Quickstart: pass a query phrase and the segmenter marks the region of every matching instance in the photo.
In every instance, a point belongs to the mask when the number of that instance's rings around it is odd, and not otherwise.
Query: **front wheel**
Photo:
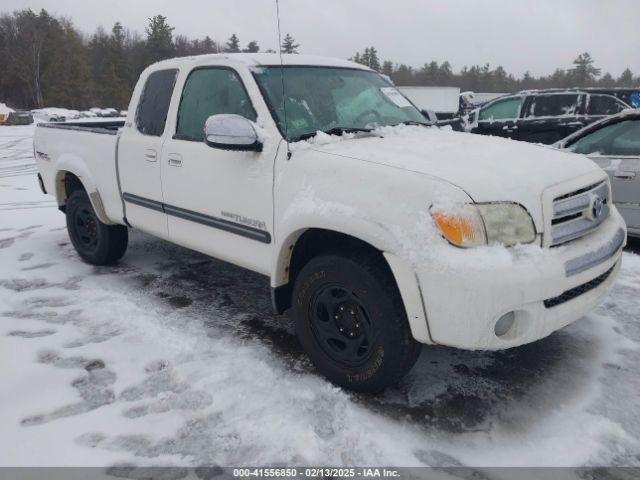
[[[351,251],[325,255],[311,260],[301,271],[295,281],[293,302],[296,331],[299,340],[319,372],[336,384],[354,391],[375,393],[398,382],[414,365],[420,353],[420,344],[413,339],[399,292],[392,276],[382,257],[376,252],[368,253],[356,248]]]
[[[69,197],[66,208],[66,218],[67,228],[72,244],[83,260],[93,265],[105,265],[113,263],[122,258],[127,248],[128,242],[128,231],[126,227],[118,225],[107,225],[100,222],[85,191],[76,189]]]

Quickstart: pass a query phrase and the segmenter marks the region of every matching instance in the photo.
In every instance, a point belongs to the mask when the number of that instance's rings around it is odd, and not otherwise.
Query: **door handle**
[[[635,172],[618,172],[613,175],[613,177],[619,179],[626,180],[630,180],[635,178],[636,174]]]
[[[181,155],[177,154],[169,154],[168,159],[168,163],[170,166],[177,167],[181,167],[182,165],[182,159]]]
[[[156,162],[157,160],[157,154],[155,150],[151,149],[147,149],[144,156],[146,161],[151,162]]]

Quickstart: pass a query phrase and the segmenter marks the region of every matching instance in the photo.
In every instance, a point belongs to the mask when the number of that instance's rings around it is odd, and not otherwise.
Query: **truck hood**
[[[346,157],[416,172],[438,178],[462,188],[475,202],[507,201],[520,203],[529,210],[538,226],[542,225],[542,192],[550,187],[599,170],[592,161],[579,155],[564,153],[546,146],[529,144],[512,140],[417,126],[383,127],[375,131],[375,136],[349,135],[339,137],[320,134],[313,139],[313,149],[319,152]]]

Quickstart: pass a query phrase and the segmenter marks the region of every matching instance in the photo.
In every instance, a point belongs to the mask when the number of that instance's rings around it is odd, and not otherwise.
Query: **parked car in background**
[[[32,110],[31,113],[34,117],[41,121],[50,122],[66,122],[66,116],[57,113],[53,113],[39,110]]]
[[[120,115],[119,111],[113,108],[104,108],[106,109],[102,109],[102,117],[119,117]]]
[[[0,125],[4,124],[5,121],[10,113],[13,112],[13,109],[9,108],[6,104],[2,103],[0,103]]]
[[[460,115],[464,115],[478,108],[480,108],[489,102],[499,97],[509,95],[506,93],[488,93],[480,92],[466,91],[459,94],[459,111]]]
[[[95,118],[99,116],[95,113],[89,110],[87,110],[79,112],[79,117],[82,118]]]
[[[620,88],[618,87],[612,88],[590,87],[583,89],[589,93],[601,93],[614,96],[627,104],[633,108],[640,108],[640,88]]]
[[[615,114],[631,106],[611,95],[577,90],[543,90],[538,91],[527,91],[499,98],[468,114],[466,130],[478,134],[497,136],[535,143],[551,144],[560,140],[592,123],[609,115]]]
[[[68,120],[80,118],[80,112],[76,110],[72,110],[58,107],[44,107],[46,108],[32,109],[31,113],[36,121],[49,122],[64,122]]]
[[[627,223],[629,236],[640,237],[640,110],[625,110],[617,115],[609,117],[599,122],[594,123],[554,145],[558,148],[586,155],[593,160],[606,171],[610,178],[612,189],[613,201]]]
[[[33,124],[34,120],[33,115],[27,111],[14,111],[9,113],[4,122],[4,125],[10,126],[25,125]]]

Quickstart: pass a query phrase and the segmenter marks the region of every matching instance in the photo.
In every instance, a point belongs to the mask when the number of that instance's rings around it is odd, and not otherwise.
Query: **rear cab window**
[[[177,124],[175,138],[180,140],[203,141],[205,121],[211,116],[218,114],[236,114],[253,121],[258,117],[253,107],[249,96],[237,72],[229,68],[223,67],[201,67],[193,70],[189,75],[184,86],[177,116]]]
[[[152,72],[148,77],[138,103],[135,120],[136,126],[139,132],[145,135],[154,136],[162,136],[164,131],[171,99],[178,71],[177,69],[168,69]]]
[[[481,121],[503,120],[510,119],[518,119],[519,113],[523,99],[523,97],[511,97],[504,99],[498,100],[484,107],[480,110],[478,120]]]
[[[580,99],[581,95],[577,93],[564,93],[560,94],[538,95],[531,96],[524,116],[525,118],[540,117],[551,117],[572,116],[577,115],[579,111]]]

